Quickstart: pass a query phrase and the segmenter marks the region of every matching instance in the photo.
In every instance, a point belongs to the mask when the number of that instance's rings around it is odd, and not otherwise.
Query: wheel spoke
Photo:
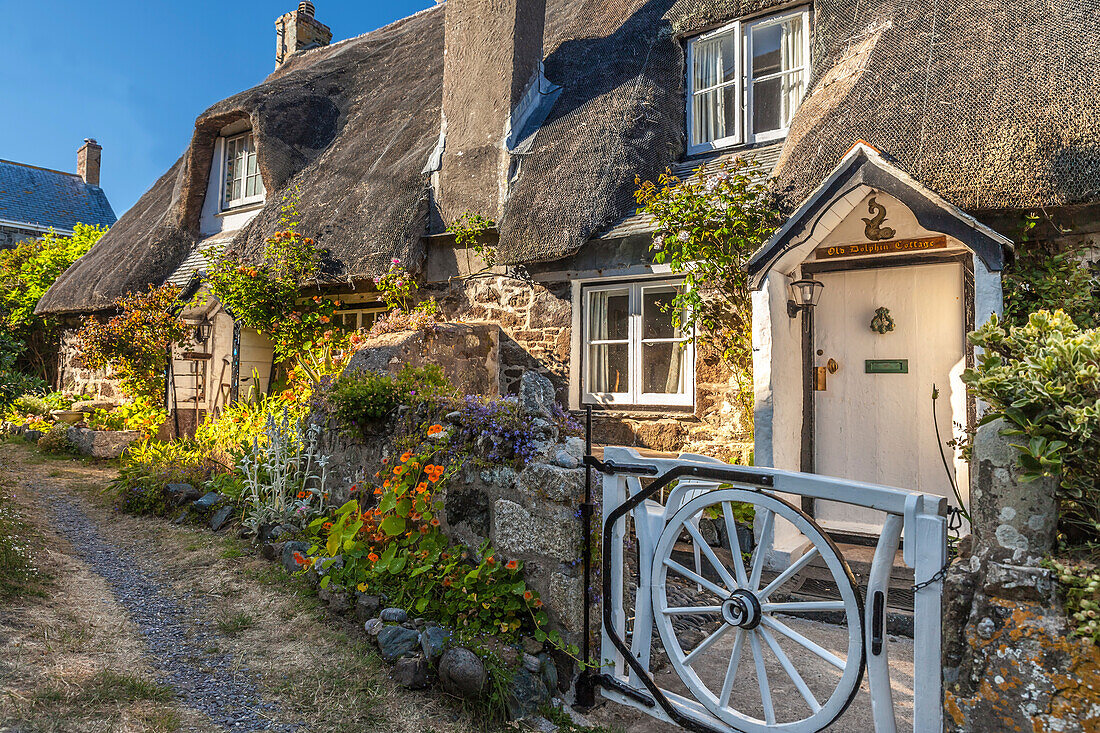
[[[749,633],[738,627],[736,631],[735,641],[719,698],[719,705],[722,707],[728,707],[729,701],[742,654],[745,638]]]
[[[806,566],[819,552],[816,546],[810,549],[801,557],[785,570],[763,589],[758,595],[759,599],[763,601],[773,592],[780,587],[788,580]]]
[[[774,528],[775,513],[766,509],[759,543],[754,554],[751,575],[749,579],[749,589],[754,591],[758,589],[763,567],[765,555],[772,543]]]
[[[844,610],[846,607],[844,601],[800,601],[798,602],[762,603],[762,609],[764,613],[817,612]]]
[[[703,538],[701,532],[689,521],[685,521],[684,527],[692,537],[697,546],[712,565],[727,586],[729,592],[738,589],[738,582],[731,576],[726,568]]]
[[[753,632],[750,639],[764,711],[766,724],[771,725],[775,723],[775,712],[762,651],[759,640],[759,634]]]
[[[663,612],[666,615],[696,615],[717,614],[721,612],[721,606],[699,606],[697,607],[672,607],[664,609]]]
[[[748,587],[748,580],[741,549],[735,520],[733,515],[732,504],[728,501],[723,503],[723,511],[727,536],[729,539],[736,577],[739,587]]]
[[[816,713],[821,710],[821,706],[789,658],[779,645],[773,635],[764,628],[760,628],[760,632],[769,647],[778,659],[781,665],[812,711]]]
[[[684,577],[702,586],[721,598],[725,598],[729,595],[729,591],[720,587],[716,584],[669,558],[666,558],[663,563],[669,568]]]
[[[763,625],[774,631],[783,635],[819,657],[836,668],[843,670],[845,666],[845,661],[835,654],[827,650],[783,623],[772,617],[764,616],[761,621]]]
[[[686,666],[690,666],[696,658],[709,648],[730,630],[736,628],[727,624],[723,624],[719,629],[705,639],[693,650],[684,658],[683,663]]]

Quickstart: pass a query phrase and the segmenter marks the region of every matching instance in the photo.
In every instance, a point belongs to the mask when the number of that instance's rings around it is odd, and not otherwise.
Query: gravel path
[[[75,501],[55,495],[47,496],[55,529],[70,542],[76,555],[108,583],[115,597],[141,632],[158,680],[175,691],[181,704],[207,715],[212,723],[231,731],[295,731],[298,727],[273,724],[271,719],[275,704],[261,701],[247,667],[238,667],[231,656],[217,651],[218,634],[212,623],[199,618],[193,603],[186,605],[154,574],[143,570],[133,554],[105,540],[92,521]]]

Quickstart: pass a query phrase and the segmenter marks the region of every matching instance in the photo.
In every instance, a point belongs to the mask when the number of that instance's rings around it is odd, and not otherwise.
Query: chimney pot
[[[276,20],[277,39],[276,54],[276,68],[280,68],[288,58],[298,51],[328,45],[332,38],[332,30],[315,19],[315,6],[308,0],[304,0],[298,4],[297,10],[286,13]]]
[[[101,154],[102,148],[94,138],[86,138],[83,145],[79,148],[77,159],[77,173],[88,185],[100,186]]]

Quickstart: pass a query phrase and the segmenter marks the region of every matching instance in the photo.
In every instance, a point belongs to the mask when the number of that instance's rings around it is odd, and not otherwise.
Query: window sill
[[[260,209],[266,205],[266,201],[261,201],[259,202],[244,204],[230,208],[224,209],[215,214],[216,217],[223,217],[240,213],[245,213]]]
[[[690,149],[685,156],[684,160],[700,160],[720,157],[732,152],[745,151],[778,143],[783,143],[789,131],[783,130],[782,134],[749,142],[740,142],[718,147],[700,147],[694,150]]]
[[[631,419],[662,418],[674,417],[680,419],[695,418],[695,405],[608,405],[582,402],[580,406],[581,412],[591,405],[594,416]]]

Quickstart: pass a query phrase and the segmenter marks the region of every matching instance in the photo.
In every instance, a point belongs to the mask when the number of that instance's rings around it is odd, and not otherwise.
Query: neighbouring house
[[[113,225],[117,218],[100,184],[100,172],[102,148],[95,140],[88,138],[77,152],[77,173],[68,173],[0,159],[0,248],[11,248],[21,241],[39,238],[51,230],[60,235],[72,235],[76,223],[107,227]]]
[[[215,104],[198,118],[187,151],[120,222],[44,296],[39,312],[73,317],[109,311],[125,292],[169,281],[199,289],[208,249],[225,247],[258,256],[289,190],[300,195],[301,229],[329,252],[329,275],[302,292],[340,297],[339,325],[363,327],[381,310],[371,281],[397,257],[417,273],[450,319],[499,325],[499,391],[514,392],[525,369],[549,375],[564,405],[596,407],[598,440],[664,450],[694,450],[797,470],[812,470],[950,495],[953,481],[966,497],[967,463],[947,443],[975,418],[958,376],[974,357],[964,333],[1001,308],[1001,272],[1028,211],[1043,210],[1048,219],[1032,236],[1069,241],[1095,234],[1100,187],[1098,50],[1087,44],[1100,33],[1097,10],[1038,3],[977,3],[887,0],[794,2],[757,0],[449,0],[388,26],[335,44],[308,1],[277,21],[277,69],[259,86]],[[654,179],[667,168],[682,174],[745,155],[774,180],[788,221],[753,259],[755,416],[739,409],[728,370],[676,328],[665,307],[680,285],[673,272],[651,260],[652,222],[634,211],[635,178]],[[215,301],[184,314],[195,327],[195,342],[174,354],[172,401],[185,426],[249,390],[267,390],[272,371],[270,343],[240,327]],[[459,249],[446,227],[468,211],[495,220],[496,266],[488,270],[475,252]],[[856,537],[876,533],[878,517],[841,515],[825,505],[804,507],[831,530]]]

